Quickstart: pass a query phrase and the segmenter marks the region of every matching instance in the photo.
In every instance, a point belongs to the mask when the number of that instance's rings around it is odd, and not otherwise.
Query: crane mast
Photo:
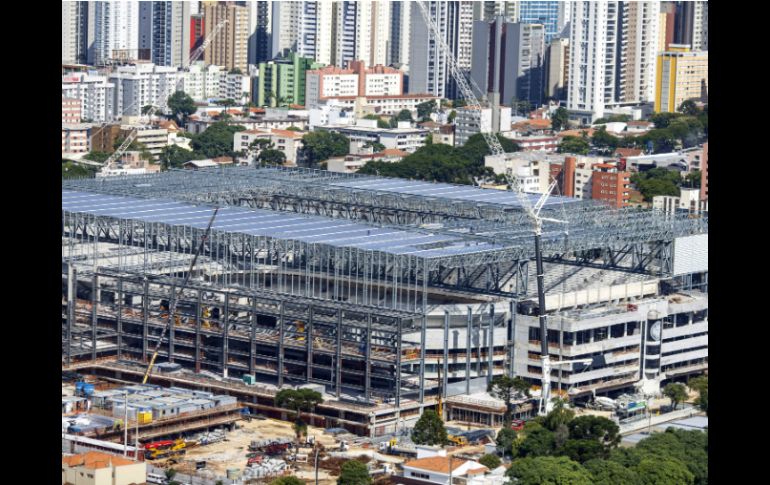
[[[148,380],[159,352],[162,342],[170,328],[176,316],[177,301],[181,298],[184,290],[188,284],[198,258],[203,249],[218,211],[220,207],[215,207],[214,212],[201,239],[200,244],[197,249],[191,262],[190,267],[174,299],[170,304],[167,318],[167,322],[156,344],[147,369],[142,380],[142,384],[145,384]]]
[[[565,223],[564,221],[539,217],[540,212],[555,185],[555,181],[551,185],[548,190],[533,207],[528,197],[524,194],[516,177],[506,176],[507,180],[512,190],[516,195],[521,206],[533,223],[533,228],[535,243],[538,301],[538,315],[541,339],[542,390],[540,408],[540,414],[546,414],[550,409],[550,370],[552,366],[548,352],[547,337],[547,323],[545,303],[544,273],[542,257],[541,237],[543,220],[547,220],[552,222]],[[444,57],[450,74],[455,81],[461,94],[466,100],[468,108],[481,111],[481,105],[470,86],[470,82],[481,93],[471,78],[469,83],[452,52],[440,33],[439,28],[433,20],[424,1],[416,1],[418,8],[431,36],[439,49],[440,55]],[[495,156],[504,156],[505,152],[495,134],[481,130],[481,124],[479,124],[481,133],[490,150],[491,154]]]

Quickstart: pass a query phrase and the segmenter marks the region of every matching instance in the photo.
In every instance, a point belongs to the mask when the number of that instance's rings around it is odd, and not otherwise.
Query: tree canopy
[[[501,459],[497,455],[491,454],[485,454],[479,459],[479,463],[485,466],[491,470],[498,468],[502,464]]]
[[[555,110],[551,117],[552,127],[553,131],[560,131],[568,126],[569,117],[569,113],[565,107],[560,107]]]
[[[662,389],[662,394],[670,399],[673,408],[676,409],[677,405],[681,402],[685,401],[688,396],[686,388],[684,384],[678,383],[669,383]]]
[[[557,150],[558,153],[562,153],[583,155],[587,155],[590,149],[590,145],[588,141],[582,138],[571,136],[564,136]]]
[[[627,468],[615,462],[601,459],[592,459],[583,463],[583,467],[591,474],[593,485],[637,485],[639,482],[638,473],[633,469]]]
[[[645,201],[651,201],[653,197],[660,195],[679,196],[679,186],[683,182],[679,171],[659,167],[644,171],[632,174],[630,180],[642,194]]]
[[[270,165],[283,165],[286,160],[286,156],[282,151],[271,148],[266,148],[268,149],[261,150],[257,156],[255,160],[261,164]]]
[[[506,375],[502,375],[494,378],[490,383],[488,387],[488,392],[493,396],[504,401],[506,405],[506,411],[504,417],[504,426],[507,427],[511,425],[511,403],[514,397],[521,395],[529,396],[529,392],[530,384],[520,377],[511,377]]]
[[[337,481],[337,485],[370,485],[373,481],[365,464],[360,461],[354,460],[347,460],[342,466],[340,475]]]
[[[593,484],[591,474],[578,463],[573,461],[566,457],[557,457],[539,456],[537,457],[530,457],[514,460],[511,466],[506,473],[509,478],[514,479],[517,485],[589,485]]]
[[[184,123],[190,115],[194,113],[197,109],[194,100],[188,94],[183,91],[177,91],[168,98],[167,103],[168,108],[170,109],[172,114],[180,123]]]
[[[221,121],[212,124],[203,132],[195,136],[191,142],[191,147],[197,152],[205,156],[205,158],[213,158],[221,156],[236,156],[233,149],[234,133],[241,131],[245,131],[245,127],[238,125],[230,125]]]
[[[350,141],[345,135],[331,131],[319,130],[307,134],[303,136],[303,146],[301,150],[302,155],[310,167],[315,167],[321,162],[336,156],[343,156],[349,154],[350,145]]]
[[[284,476],[275,479],[271,481],[269,485],[306,485],[304,481],[297,478],[293,476]]]
[[[424,121],[427,119],[430,119],[430,114],[437,111],[437,106],[435,101],[426,101],[421,103],[416,106],[417,114],[418,118]]]
[[[448,442],[447,433],[441,418],[435,411],[429,409],[424,411],[422,415],[417,422],[412,432],[412,439],[414,443],[426,445],[443,445]]]

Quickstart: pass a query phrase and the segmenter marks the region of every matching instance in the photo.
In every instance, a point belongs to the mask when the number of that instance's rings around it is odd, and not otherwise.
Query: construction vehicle
[[[170,306],[167,317],[167,322],[157,342],[149,363],[148,367],[143,377],[142,384],[146,384],[152,371],[154,365],[164,338],[168,332],[172,322],[171,315],[177,316],[176,311],[177,303],[181,297],[190,280],[198,258],[204,247],[206,241],[209,235],[215,218],[220,207],[216,206],[214,211],[192,260],[188,271],[175,297]]]
[[[532,222],[534,235],[538,301],[538,313],[540,332],[541,336],[547,336],[547,328],[545,298],[544,273],[541,242],[544,221],[563,224],[568,222],[540,216],[540,212],[557,183],[555,178],[546,191],[533,206],[529,198],[525,196],[516,177],[510,175],[506,177],[511,190],[516,196],[525,214]],[[483,93],[470,76],[466,80],[466,75],[461,69],[453,53],[442,36],[439,28],[431,16],[425,1],[415,2],[428,29],[430,38],[434,40],[441,56],[446,59],[447,69],[455,81],[460,92],[465,99],[467,109],[476,110],[482,110],[481,105],[472,90],[471,83],[479,93]],[[550,374],[552,366],[565,365],[568,362],[557,362],[551,363],[548,348],[547,338],[541,337],[542,392],[538,414],[545,415],[553,408],[550,397]],[[492,156],[501,158],[505,157],[505,151],[494,133],[479,130],[488,146]]]
[[[184,439],[178,439],[176,440],[166,440],[149,443],[145,445],[145,458],[150,460],[185,455],[188,444]]]
[[[465,436],[453,435],[449,434],[447,437],[450,442],[457,446],[466,446],[468,445],[468,441],[466,437]]]

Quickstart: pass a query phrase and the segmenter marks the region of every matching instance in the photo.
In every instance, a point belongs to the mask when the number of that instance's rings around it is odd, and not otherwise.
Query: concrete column
[[[490,318],[489,328],[488,345],[488,369],[487,378],[488,384],[492,382],[493,376],[493,363],[494,341],[494,324],[495,318],[494,309],[494,305],[490,305],[490,310],[489,314]]]
[[[312,372],[313,360],[313,307],[311,306],[309,310],[309,316],[308,321],[306,327],[306,344],[307,366],[307,379],[309,380],[313,378]]]
[[[444,321],[444,337],[443,360],[443,374],[442,378],[441,389],[442,395],[446,395],[446,388],[448,384],[448,345],[449,325],[450,317],[449,312],[445,310]]]
[[[471,360],[472,340],[471,342],[472,320],[472,307],[469,305],[467,308],[466,351],[466,394],[470,394],[470,382]]]
[[[77,270],[69,263],[68,268],[67,312],[66,346],[66,361],[67,365],[71,365],[72,337],[72,329],[75,318],[75,311],[76,291],[77,285],[76,281],[77,277]]]
[[[116,296],[116,307],[117,305],[116,314],[117,342],[117,355],[118,359],[122,358],[122,343],[123,327],[122,323],[123,303],[124,296],[123,295],[123,279],[118,277]]]
[[[222,316],[223,328],[223,354],[222,361],[223,377],[228,377],[229,345],[229,294],[224,293],[223,318]]]
[[[250,337],[249,358],[249,373],[253,375],[255,374],[255,367],[256,345],[255,341],[256,337],[256,330],[258,315],[257,316],[256,298],[252,298],[252,305]]]
[[[336,377],[335,375],[336,383],[336,397],[340,399],[341,393],[341,375],[342,371],[341,354],[341,345],[342,323],[342,310],[338,310],[337,317],[338,317],[337,322],[336,349]]]
[[[202,310],[202,293],[199,289],[197,292],[196,315],[195,333],[194,360],[195,372],[201,372],[201,361],[200,357],[201,349],[201,326],[203,313]]]
[[[365,393],[365,398],[367,402],[370,402],[371,396],[371,359],[370,361],[371,353],[371,312],[367,316],[367,323],[365,345]]]
[[[147,361],[148,341],[148,323],[149,301],[148,292],[149,294],[149,284],[147,279],[145,276],[143,283],[142,305],[143,309],[142,316],[142,324],[143,322],[142,331],[142,357],[143,361]]]
[[[170,289],[169,307],[168,316],[169,321],[168,342],[168,362],[174,362],[174,349],[175,327],[175,315],[171,311],[172,307],[175,309],[174,313],[178,315],[178,310],[176,310],[178,305],[175,284]]]
[[[517,302],[515,299],[511,301],[511,306],[509,338],[509,375],[514,378],[515,370],[515,357],[516,323]]]
[[[398,421],[400,417],[400,410],[401,384],[401,369],[402,347],[402,334],[403,322],[400,318],[398,321],[397,348],[396,359],[396,371],[395,394],[396,394],[395,403],[397,416],[396,417],[396,428],[398,425]]]

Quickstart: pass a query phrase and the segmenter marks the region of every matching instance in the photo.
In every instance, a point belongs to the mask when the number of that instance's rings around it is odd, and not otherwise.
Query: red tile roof
[[[113,455],[95,451],[90,451],[85,453],[66,457],[62,457],[62,463],[66,464],[70,467],[74,467],[83,466],[92,469],[107,468],[113,466],[121,466],[134,464],[134,461]]]

